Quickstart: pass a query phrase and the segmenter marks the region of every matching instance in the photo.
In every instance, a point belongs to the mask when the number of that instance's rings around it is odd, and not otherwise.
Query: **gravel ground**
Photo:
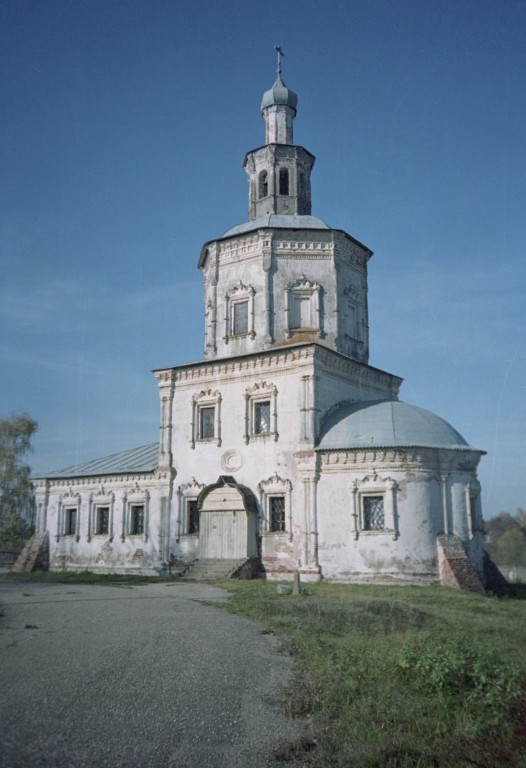
[[[279,651],[277,641],[254,624],[201,601],[225,599],[226,593],[218,588],[199,584],[154,584],[132,587],[81,586],[2,582],[0,586],[0,602],[5,610],[0,622],[0,763],[3,768],[135,768],[262,768],[273,765],[270,755],[275,744],[300,737],[300,725],[283,717],[271,701],[290,675],[290,659]]]

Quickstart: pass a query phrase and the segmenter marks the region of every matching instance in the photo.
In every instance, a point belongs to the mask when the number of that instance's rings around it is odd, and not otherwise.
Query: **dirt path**
[[[199,584],[151,585],[124,588],[93,586],[0,583],[0,600],[5,610],[0,622],[0,763],[3,768],[99,768],[106,766],[113,768],[265,768],[273,744],[297,736],[299,726],[285,719],[268,699],[288,680],[290,660],[278,650],[276,641],[254,624],[201,602],[224,599],[225,593],[217,588]]]

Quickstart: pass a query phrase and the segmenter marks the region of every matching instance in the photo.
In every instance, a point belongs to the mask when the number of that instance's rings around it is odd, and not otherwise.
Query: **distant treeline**
[[[526,509],[518,508],[513,516],[507,512],[502,512],[494,518],[485,522],[485,542],[484,546],[486,550],[496,564],[518,567],[526,567]]]

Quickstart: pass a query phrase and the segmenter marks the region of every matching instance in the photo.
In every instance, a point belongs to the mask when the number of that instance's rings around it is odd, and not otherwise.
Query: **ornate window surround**
[[[290,193],[290,172],[288,167],[281,167],[277,170],[278,192],[280,196],[288,196]]]
[[[177,533],[178,540],[182,536],[189,536],[193,537],[198,536],[198,533],[189,533],[189,522],[188,501],[196,501],[200,493],[206,486],[196,481],[194,476],[190,483],[181,485],[177,488],[178,504]]]
[[[398,484],[390,477],[380,477],[375,474],[354,481],[352,490],[353,498],[353,509],[352,514],[354,539],[357,540],[360,536],[391,535],[394,541],[399,537],[397,506],[397,498]],[[376,530],[366,530],[364,515],[364,498],[378,495],[383,498],[384,520],[384,528]]]
[[[57,525],[56,541],[58,542],[61,537],[74,537],[75,542],[80,541],[80,518],[81,498],[79,493],[74,493],[68,490],[68,493],[60,495],[58,504]],[[66,533],[67,510],[76,510],[75,533]]]
[[[246,286],[239,280],[237,284],[229,291],[225,295],[225,331],[224,340],[227,344],[231,338],[238,338],[244,336],[255,338],[255,328],[254,303],[255,289],[251,286]],[[247,330],[243,333],[234,334],[234,308],[236,303],[248,302],[248,307]]]
[[[267,170],[261,170],[258,175],[258,192],[257,199],[262,199],[268,196],[268,174]]]
[[[263,519],[261,523],[261,532],[263,536],[276,537],[276,536],[287,537],[290,542],[293,538],[292,527],[292,506],[291,502],[292,488],[292,483],[287,479],[281,478],[276,472],[274,475],[259,483],[258,488],[261,506],[263,513]],[[271,532],[270,528],[270,499],[275,496],[283,496],[285,500],[285,509],[286,531]]]
[[[121,540],[124,541],[126,537],[141,538],[144,542],[148,542],[149,530],[149,510],[150,494],[148,490],[138,487],[124,493],[122,499],[122,523]],[[144,508],[144,521],[142,534],[136,534],[132,533],[133,524],[132,513],[132,506],[142,505]]]
[[[356,341],[362,341],[362,329],[360,321],[360,316],[361,304],[358,289],[354,286],[352,286],[343,290],[346,301],[346,313],[347,319],[351,321],[349,326],[346,329],[346,334],[352,339]]]
[[[322,333],[321,300],[321,285],[314,281],[310,281],[305,275],[301,275],[296,281],[287,285],[285,289],[285,322],[287,330],[287,334],[289,338],[296,332],[302,330],[307,330],[317,332],[321,337]],[[294,300],[297,298],[309,298],[310,308],[311,325],[303,328],[295,325],[293,321],[294,317]]]
[[[259,382],[246,389],[244,394],[245,402],[245,435],[244,433],[245,444],[249,443],[251,439],[258,439],[272,437],[277,443],[279,436],[277,418],[277,397],[278,391],[276,385],[265,382]],[[270,401],[270,422],[269,431],[265,432],[256,432],[256,403],[266,402]]]
[[[194,450],[196,442],[203,443],[215,443],[221,447],[221,405],[222,397],[218,390],[214,391],[210,388],[200,392],[192,397],[192,401],[191,446]],[[202,409],[208,407],[214,407],[214,433],[213,437],[207,438],[200,437],[200,413]]]
[[[343,338],[345,343],[346,354],[351,356],[362,355],[366,348],[366,341],[367,335],[364,316],[365,312],[362,297],[361,288],[361,284],[357,279],[349,283],[348,287],[344,289],[343,294],[344,297],[342,317],[344,318]]]
[[[100,492],[90,494],[89,501],[88,526],[88,535],[87,540],[91,541],[94,536],[99,538],[106,537],[112,542],[114,538],[114,510],[115,496],[113,492],[105,492],[102,487]],[[109,507],[108,534],[96,534],[97,518],[97,510],[102,507]]]

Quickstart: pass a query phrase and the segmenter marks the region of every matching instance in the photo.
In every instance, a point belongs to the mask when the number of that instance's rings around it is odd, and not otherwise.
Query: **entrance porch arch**
[[[217,482],[204,488],[198,497],[197,504],[200,518],[199,527],[200,559],[240,559],[257,557],[257,504],[254,494],[246,487],[238,484],[234,478],[229,476],[220,476]]]

